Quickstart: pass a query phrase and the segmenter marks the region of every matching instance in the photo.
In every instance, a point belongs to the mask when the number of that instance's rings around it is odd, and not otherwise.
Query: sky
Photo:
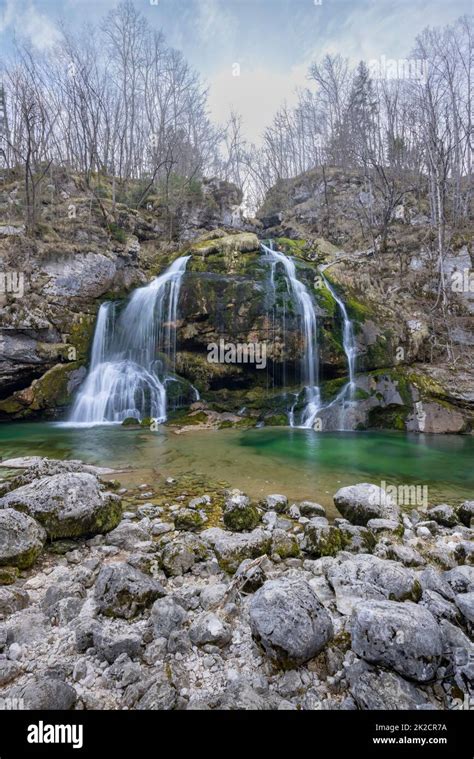
[[[408,58],[416,36],[424,27],[444,25],[473,10],[473,0],[135,0],[135,5],[154,26],[163,30],[169,44],[181,50],[187,59],[200,73],[209,88],[209,104],[212,117],[219,123],[225,123],[232,108],[242,115],[245,135],[250,140],[258,143],[263,128],[270,122],[278,108],[285,101],[290,105],[295,102],[295,89],[308,86],[307,75],[308,65],[328,53],[339,53],[356,63],[360,60]],[[0,51],[8,53],[15,35],[25,36],[39,49],[43,50],[54,44],[58,34],[56,26],[58,19],[64,19],[72,26],[80,26],[84,21],[99,22],[118,0],[0,0]]]

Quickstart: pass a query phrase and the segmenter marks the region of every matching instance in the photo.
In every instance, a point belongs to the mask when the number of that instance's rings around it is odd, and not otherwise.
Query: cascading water
[[[176,345],[176,323],[179,294],[183,276],[190,256],[183,256],[175,260],[168,269],[147,286],[136,290],[122,313],[117,317],[115,303],[103,304],[99,310],[93,344],[90,369],[72,410],[70,422],[80,424],[99,424],[107,422],[120,422],[129,416],[141,419],[149,417],[159,422],[165,421],[167,404],[166,382],[173,380],[172,373],[175,369]]]
[[[340,430],[346,430],[346,404],[353,402],[356,387],[355,376],[357,352],[352,323],[349,318],[345,304],[338,295],[334,288],[324,275],[324,267],[320,267],[319,270],[325,285],[331,294],[339,309],[343,320],[343,347],[347,360],[349,380],[343,387],[336,397],[327,407],[338,405],[341,411],[340,418]]]
[[[302,381],[305,386],[305,405],[302,415],[300,427],[312,428],[320,407],[320,393],[318,381],[319,365],[316,315],[312,299],[305,285],[299,281],[296,275],[296,267],[294,261],[283,253],[276,251],[271,247],[261,244],[262,249],[270,259],[271,267],[271,281],[274,285],[275,268],[277,264],[281,264],[284,270],[289,292],[297,306],[302,319],[302,326],[305,348],[301,361]],[[290,426],[294,426],[294,406],[289,415]]]

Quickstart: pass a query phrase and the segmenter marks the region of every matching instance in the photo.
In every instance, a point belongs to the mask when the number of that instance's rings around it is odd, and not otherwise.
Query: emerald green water
[[[332,496],[339,487],[365,481],[398,485],[428,485],[429,503],[456,502],[474,497],[474,438],[470,436],[432,435],[410,435],[389,432],[317,433],[307,430],[280,428],[249,430],[196,431],[178,434],[164,427],[158,432],[114,426],[79,428],[43,423],[0,424],[0,454],[3,459],[20,456],[39,455],[57,458],[77,458],[93,464],[129,470],[118,479],[145,482],[159,482],[161,477],[193,473],[197,476],[238,487],[255,497],[274,492],[280,492],[295,500],[312,499],[332,508]]]

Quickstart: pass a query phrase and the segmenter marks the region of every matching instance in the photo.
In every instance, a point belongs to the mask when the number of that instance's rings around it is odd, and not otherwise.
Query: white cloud
[[[233,76],[233,64],[229,63],[228,67],[219,71],[210,81],[209,104],[213,118],[220,123],[225,123],[232,109],[242,114],[245,133],[250,141],[258,143],[263,130],[271,121],[276,112],[285,100],[289,105],[296,104],[295,89],[307,85],[306,76],[307,65],[292,67],[288,73],[270,66],[246,67],[245,63],[241,63],[240,76]]]
[[[8,31],[14,33],[20,37],[26,37],[38,50],[44,50],[50,47],[56,42],[59,37],[59,32],[56,26],[50,18],[39,10],[32,0],[7,0],[5,8],[0,19],[0,32]]]

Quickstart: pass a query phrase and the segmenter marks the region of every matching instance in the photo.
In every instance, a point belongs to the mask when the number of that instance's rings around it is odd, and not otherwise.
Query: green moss
[[[308,524],[305,530],[305,547],[307,552],[313,557],[318,558],[325,556],[334,556],[346,547],[350,542],[340,529],[332,525],[326,526],[319,526]]]
[[[175,526],[177,530],[194,531],[198,530],[204,526],[205,521],[199,511],[192,509],[183,509],[175,516]]]
[[[229,530],[237,532],[250,531],[256,527],[260,520],[260,514],[257,508],[252,504],[237,506],[224,511],[223,520],[225,525]]]
[[[369,410],[368,419],[369,427],[384,429],[393,429],[403,431],[406,429],[406,419],[409,415],[411,411],[410,407],[395,405],[391,405],[386,407],[376,407]]]
[[[274,414],[269,416],[264,417],[264,422],[266,426],[288,426],[288,419],[286,414]]]
[[[13,584],[18,578],[19,574],[19,570],[17,567],[9,566],[0,567],[0,586]]]
[[[120,243],[125,244],[128,236],[126,231],[124,229],[114,222],[108,224],[108,230],[112,238]]]
[[[136,418],[132,417],[126,417],[122,422],[122,426],[126,427],[133,426],[139,426],[140,424],[140,420]]]

